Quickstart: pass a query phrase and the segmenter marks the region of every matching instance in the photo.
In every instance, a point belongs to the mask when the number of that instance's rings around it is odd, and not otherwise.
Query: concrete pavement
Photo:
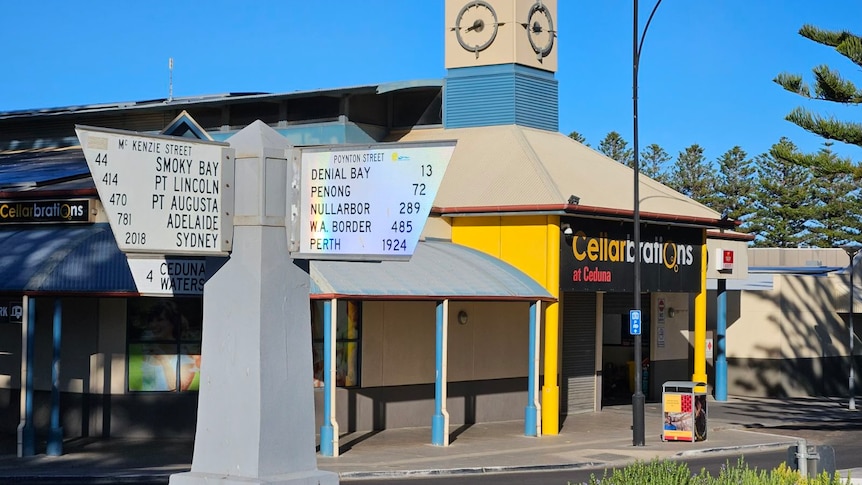
[[[524,436],[523,421],[451,426],[449,447],[431,446],[431,427],[346,433],[341,436],[339,457],[317,457],[318,469],[337,472],[343,482],[367,478],[397,478],[446,474],[492,473],[519,470],[543,470],[585,468],[603,469],[639,460],[681,457],[709,453],[748,453],[776,449],[784,450],[797,443],[794,431],[804,430],[857,429],[862,426],[862,411],[848,411],[844,402],[827,398],[788,399],[784,400],[733,397],[727,402],[708,402],[708,440],[699,442],[661,442],[661,403],[647,403],[645,411],[646,446],[632,446],[631,405],[607,407],[600,412],[566,416],[559,434],[537,438]],[[18,459],[7,440],[0,450],[0,483],[45,483],[49,477],[89,483],[153,482],[190,469],[193,447],[193,440],[76,439],[64,442],[64,455],[59,457],[37,456]],[[855,483],[862,483],[861,469],[850,471]]]

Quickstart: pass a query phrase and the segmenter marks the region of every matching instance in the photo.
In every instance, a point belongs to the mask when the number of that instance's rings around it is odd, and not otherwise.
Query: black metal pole
[[[854,260],[856,255],[862,249],[862,245],[854,243],[840,246],[847,254],[849,258],[850,284],[849,282],[849,301],[848,324],[849,330],[848,353],[848,366],[849,370],[848,387],[849,401],[848,406],[849,410],[856,411],[855,394],[855,375],[854,344],[855,341],[854,318]]]
[[[855,385],[854,357],[853,353],[855,337],[854,324],[853,318],[854,312],[854,259],[856,254],[859,250],[858,246],[852,252],[848,251],[849,258],[850,280],[850,297],[849,320],[849,346],[848,355],[849,379],[848,383],[849,395],[849,410],[856,411],[854,383]]]
[[[633,288],[634,298],[633,307],[636,311],[641,309],[641,260],[640,235],[639,170],[638,117],[638,77],[639,61],[644,39],[650,24],[662,0],[658,0],[655,4],[644,27],[643,33],[639,35],[638,12],[638,0],[633,0],[633,93],[633,175],[634,179],[633,196],[633,234],[635,254],[634,263],[634,283]],[[639,332],[634,337],[635,391],[632,397],[633,429],[633,446],[645,446],[645,440],[645,397],[642,386],[642,338]]]
[[[633,149],[633,196],[634,200],[633,217],[633,234],[635,255],[634,262],[634,285],[633,289],[634,297],[633,307],[636,311],[641,309],[641,260],[640,237],[639,184],[638,111],[638,83],[639,47],[638,0],[633,0],[633,7]],[[645,421],[644,417],[645,399],[642,389],[642,339],[640,333],[634,336],[635,393],[632,397],[633,429],[633,446],[645,446]]]

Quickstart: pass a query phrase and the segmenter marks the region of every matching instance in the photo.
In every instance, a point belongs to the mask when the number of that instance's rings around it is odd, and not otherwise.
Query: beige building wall
[[[804,396],[835,393],[836,387],[846,386],[846,377],[833,375],[836,362],[841,363],[849,348],[847,325],[843,317],[835,310],[834,301],[836,283],[841,281],[840,276],[774,275],[772,290],[732,292],[728,301],[727,354],[729,363],[728,380],[728,392],[732,395],[779,396]],[[805,266],[805,260],[795,259],[789,264],[787,258],[809,258],[811,253],[790,251],[783,259],[786,266]],[[830,385],[820,381],[834,381]]]
[[[820,266],[839,267],[848,265],[849,261],[847,254],[841,248],[748,248],[749,267],[793,267]]]
[[[468,302],[450,301],[448,336],[448,382],[528,376],[529,352],[529,304],[518,302]],[[362,352],[362,373],[361,382],[363,387],[389,386],[433,383],[435,379],[435,340],[436,302],[364,301],[363,307]],[[468,322],[462,326],[458,321],[457,314],[462,310],[468,313]]]
[[[728,321],[727,337],[728,341],[727,350],[728,358],[771,359],[791,359],[829,357],[847,354],[847,339],[840,339],[846,332],[846,325],[832,306],[833,278],[795,275],[774,275],[772,290],[741,292],[740,306],[742,310],[735,321]]]
[[[692,317],[689,305],[689,293],[653,293],[651,301],[651,318],[650,339],[651,344],[650,355],[650,361],[677,360],[688,360],[690,344],[689,337],[689,321]],[[662,313],[659,308],[659,300],[664,300],[664,309]],[[659,332],[664,328],[664,343],[659,337]]]

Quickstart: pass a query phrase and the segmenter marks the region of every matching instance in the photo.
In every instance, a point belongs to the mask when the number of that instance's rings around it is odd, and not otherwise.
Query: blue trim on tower
[[[444,90],[444,128],[457,128],[514,124],[556,132],[559,130],[558,82],[550,72],[515,64],[496,65],[449,69]]]

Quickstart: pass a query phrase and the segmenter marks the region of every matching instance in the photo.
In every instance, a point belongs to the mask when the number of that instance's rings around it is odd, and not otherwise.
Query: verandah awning
[[[310,265],[312,298],[349,297],[363,299],[458,299],[553,301],[554,297],[530,277],[507,263],[473,249],[446,241],[420,241],[411,260],[374,262],[312,261]],[[108,223],[78,225],[10,226],[0,228],[0,292],[109,295],[136,294],[137,290],[124,254],[118,248]]]

